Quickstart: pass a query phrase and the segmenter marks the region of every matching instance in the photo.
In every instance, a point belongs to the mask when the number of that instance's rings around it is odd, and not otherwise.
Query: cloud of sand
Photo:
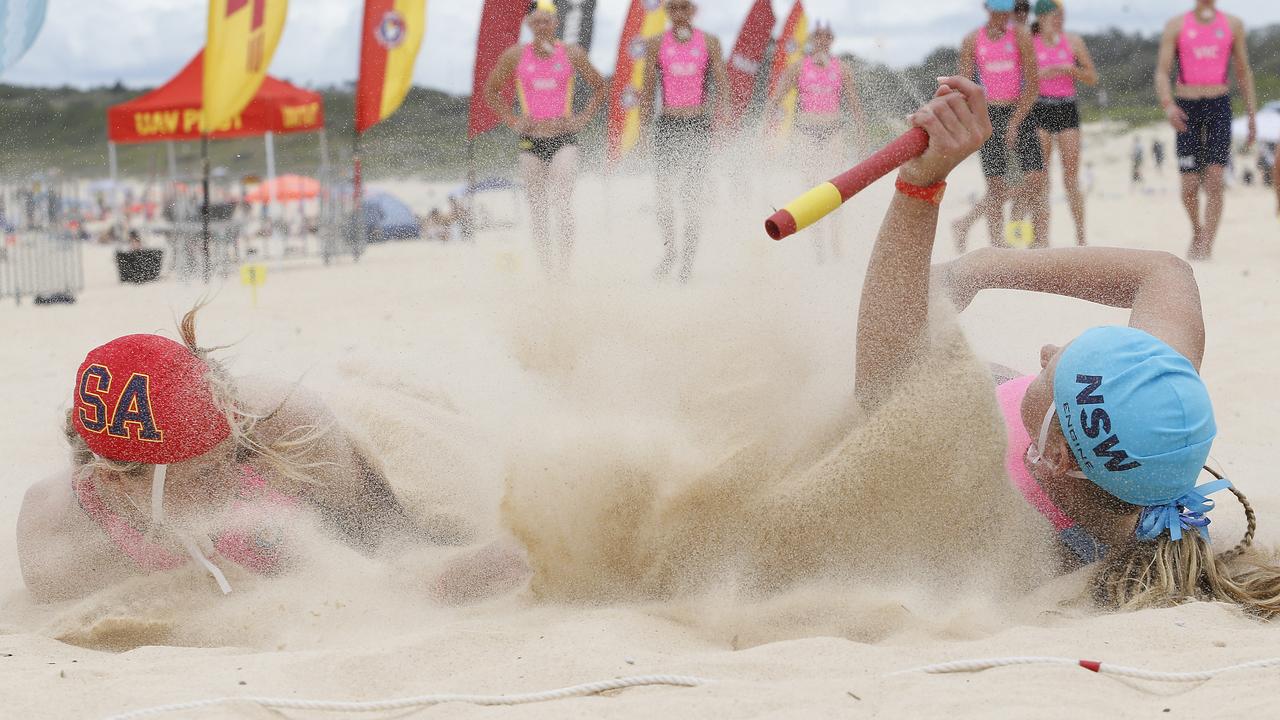
[[[831,369],[851,370],[852,347],[814,341],[825,320],[798,323],[793,311],[755,312],[785,306],[760,297],[745,311],[742,302],[697,302],[697,316],[618,304],[610,308],[564,293],[551,306],[534,309],[523,328],[531,340],[530,370],[560,384],[571,408],[554,409],[519,427],[507,475],[503,520],[528,549],[535,573],[531,589],[540,598],[577,602],[670,600],[698,595],[744,598],[775,597],[765,614],[777,624],[796,607],[823,608],[824,622],[877,636],[920,616],[896,610],[907,597],[916,606],[957,603],[958,592],[993,598],[1028,590],[1049,578],[1044,558],[1051,557],[1047,527],[1010,489],[1003,468],[1004,437],[989,373],[968,348],[950,307],[934,307],[931,349],[895,394],[873,414],[859,415],[849,396],[850,374],[833,384]],[[539,365],[557,340],[560,362]]]

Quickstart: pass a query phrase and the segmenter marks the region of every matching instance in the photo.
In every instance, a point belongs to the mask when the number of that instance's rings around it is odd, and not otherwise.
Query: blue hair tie
[[[1167,531],[1173,541],[1181,540],[1184,530],[1195,529],[1207,542],[1209,538],[1208,526],[1211,520],[1205,515],[1215,507],[1215,502],[1206,496],[1232,486],[1228,479],[1217,479],[1192,489],[1171,503],[1146,507],[1142,510],[1138,524],[1136,535],[1138,539],[1143,541],[1154,540]]]

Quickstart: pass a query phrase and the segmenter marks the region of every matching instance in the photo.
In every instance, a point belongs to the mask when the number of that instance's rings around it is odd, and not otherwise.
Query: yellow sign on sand
[[[257,303],[258,288],[266,283],[267,275],[267,266],[262,263],[248,263],[241,266],[240,271],[241,284],[251,288],[252,296],[252,303],[255,308]]]

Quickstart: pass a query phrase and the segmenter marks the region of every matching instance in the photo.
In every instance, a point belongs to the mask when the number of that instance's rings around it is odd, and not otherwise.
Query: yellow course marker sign
[[[240,271],[241,284],[251,288],[253,306],[257,307],[258,288],[265,284],[267,275],[267,266],[262,263],[248,263],[241,266]]]

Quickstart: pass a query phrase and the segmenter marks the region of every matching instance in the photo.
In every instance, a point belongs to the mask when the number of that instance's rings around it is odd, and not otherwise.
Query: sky
[[[29,53],[0,79],[4,82],[26,85],[67,85],[86,87],[121,82],[130,87],[156,86],[177,72],[204,43],[206,0],[50,0],[46,25]],[[836,49],[895,66],[910,65],[940,45],[956,45],[961,32],[978,26],[985,16],[979,0],[805,0],[809,16],[833,22],[838,36]],[[361,0],[292,0],[288,23],[271,67],[271,74],[307,86],[333,85],[355,80]],[[457,94],[469,93],[482,0],[428,0],[428,30],[415,70],[415,83]],[[1169,16],[1193,6],[1190,0],[1068,0],[1067,29],[1082,32],[1113,27],[1155,34]],[[593,62],[607,74],[612,70],[623,19],[631,0],[599,0]],[[732,44],[752,0],[701,0],[697,24]],[[1219,0],[1219,8],[1242,17],[1249,26],[1280,23],[1280,0]],[[781,25],[793,1],[772,0]]]

